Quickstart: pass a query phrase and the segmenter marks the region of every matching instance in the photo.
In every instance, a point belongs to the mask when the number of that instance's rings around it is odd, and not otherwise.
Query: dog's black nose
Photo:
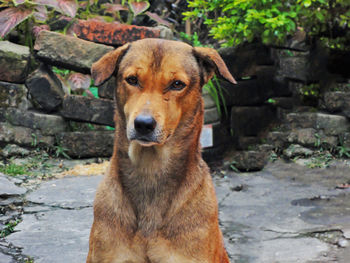
[[[145,135],[150,133],[154,130],[156,126],[156,122],[154,118],[152,116],[148,115],[140,115],[135,118],[134,123],[135,130],[140,134]]]

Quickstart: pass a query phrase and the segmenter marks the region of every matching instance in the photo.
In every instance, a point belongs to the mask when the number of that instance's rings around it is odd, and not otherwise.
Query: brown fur
[[[117,78],[116,99],[116,134],[113,154],[108,171],[97,192],[94,205],[94,221],[91,231],[87,262],[116,263],[184,263],[188,262],[215,263],[225,263],[229,262],[223,243],[222,235],[218,225],[218,210],[213,183],[207,166],[201,157],[199,139],[203,122],[203,101],[201,97],[201,88],[216,72],[233,83],[235,82],[222,60],[216,51],[208,48],[195,48],[180,42],[152,39],[145,39],[128,44],[109,53],[93,64],[92,75],[97,85],[101,84],[115,72]],[[153,117],[157,124],[150,143],[131,138],[135,132],[134,121],[139,114],[147,114]],[[187,85],[183,90],[173,90],[169,88],[176,79]],[[129,76],[137,76],[138,86],[130,85],[126,80]]]

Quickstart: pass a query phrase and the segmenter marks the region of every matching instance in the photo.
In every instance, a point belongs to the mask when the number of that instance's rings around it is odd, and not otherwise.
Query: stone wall
[[[28,151],[20,151],[17,146],[34,149],[41,148],[56,152],[64,151],[72,158],[101,157],[108,157],[112,155],[114,134],[114,98],[115,78],[111,79],[98,89],[98,98],[75,94],[65,88],[65,80],[53,72],[52,65],[84,74],[89,74],[92,63],[96,61],[106,53],[115,48],[109,45],[119,46],[129,41],[145,37],[164,37],[169,38],[171,31],[165,28],[149,28],[130,26],[124,28],[120,25],[95,21],[90,23],[77,20],[73,28],[76,37],[69,36],[49,31],[41,31],[36,38],[34,49],[34,54],[31,54],[29,48],[5,41],[0,41],[0,155],[8,157],[19,152],[28,154]],[[209,125],[206,129],[210,131],[202,141],[208,146],[204,151],[207,155],[212,155],[222,150],[222,145],[227,142],[223,138],[220,120],[215,103],[208,94],[204,91],[205,111],[205,124]],[[102,37],[102,31],[95,31],[96,27],[104,29],[108,34]]]
[[[271,149],[282,152],[291,145],[313,148],[320,142],[324,145],[335,148],[339,146],[350,147],[349,123],[350,113],[350,100],[349,75],[343,70],[338,71],[330,55],[302,45],[273,48],[257,44],[249,44],[238,48],[226,48],[218,50],[238,84],[233,85],[223,80],[219,81],[224,94],[228,115],[219,116],[216,106],[209,94],[204,89],[206,135],[210,137],[209,146],[203,150],[206,157],[219,156],[232,144],[236,151],[232,155],[238,168],[245,170],[255,170],[263,167]],[[76,21],[74,28],[75,37],[42,30],[36,38],[33,55],[27,47],[0,40],[0,147],[9,155],[8,147],[13,144],[28,148],[42,148],[61,151],[65,149],[67,154],[74,158],[111,155],[114,133],[109,127],[114,126],[113,116],[114,106],[113,102],[115,82],[114,77],[98,89],[98,98],[73,94],[66,89],[64,81],[52,71],[52,65],[89,75],[92,63],[117,46],[141,37],[168,37],[172,34],[164,28],[151,29],[151,32],[145,32],[146,28],[127,28],[123,37],[118,37],[122,29],[110,23]],[[318,85],[319,94],[310,101],[305,94],[308,89],[312,90],[313,85]],[[96,26],[104,28],[109,34],[103,37],[101,31],[95,31]],[[208,143],[207,137],[202,141]]]
[[[234,163],[237,168],[244,170],[255,170],[263,168],[270,154],[270,150],[280,153],[286,153],[288,158],[295,157],[295,153],[291,153],[288,149],[310,148],[309,153],[316,149],[323,148],[335,152],[337,148],[342,147],[350,151],[350,121],[350,72],[345,73],[341,65],[348,63],[345,56],[343,60],[338,58],[339,67],[334,66],[335,61],[330,53],[318,47],[311,48],[299,43],[295,46],[290,46],[270,48],[252,44],[237,49],[233,48],[226,48],[219,51],[230,70],[238,80],[238,86],[222,81],[221,85],[227,92],[226,103],[229,107],[230,116],[228,116],[227,128],[231,130],[236,151],[231,155],[230,162]]]

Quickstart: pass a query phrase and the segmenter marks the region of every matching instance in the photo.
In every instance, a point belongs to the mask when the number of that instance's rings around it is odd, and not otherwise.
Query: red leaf
[[[18,7],[14,7],[8,8],[0,12],[0,36],[3,37],[7,34],[15,27],[23,21],[32,15],[33,11],[30,9],[28,9],[23,6],[16,6]]]
[[[146,13],[148,16],[159,24],[166,25],[164,26],[171,27],[171,23],[170,23],[167,21],[161,18],[158,14],[149,12],[148,10]]]
[[[59,8],[61,9],[63,13],[69,15],[71,17],[75,17],[77,11],[78,5],[76,1],[77,0],[57,0]]]
[[[131,9],[134,14],[134,16],[136,16],[144,12],[148,9],[150,5],[148,1],[143,1],[141,2],[129,2],[130,7]]]
[[[72,73],[68,78],[68,82],[70,85],[72,91],[86,90],[87,89],[90,87],[91,79],[92,78],[88,75],[86,75],[79,73]]]
[[[106,3],[108,4],[104,4],[103,7],[107,9],[105,11],[109,13],[112,13],[124,10],[126,10],[127,12],[128,8],[120,4],[112,4]]]
[[[54,9],[71,17],[75,17],[77,11],[78,5],[76,0],[33,0],[36,4],[45,5],[53,7]]]

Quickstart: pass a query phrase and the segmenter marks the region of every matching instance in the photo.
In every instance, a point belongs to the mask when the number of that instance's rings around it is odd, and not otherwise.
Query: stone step
[[[0,41],[0,80],[3,81],[18,83],[24,83],[26,77],[30,66],[30,52],[29,47],[16,44],[12,43],[8,41]]]
[[[114,138],[114,131],[90,131],[86,132],[65,132],[58,134],[57,139],[57,144],[61,147],[66,150],[65,153],[74,158],[100,157],[109,157],[112,155]]]
[[[84,73],[90,73],[91,65],[108,52],[113,50],[115,48],[101,44],[97,44],[92,42],[80,39],[76,37],[69,36],[58,33],[47,31],[41,31],[36,39],[34,49],[38,58],[49,64],[54,65]]]
[[[342,112],[346,117],[350,118],[350,92],[343,92],[338,91],[334,92],[326,92],[324,96],[324,100],[323,101],[326,109],[331,112]]]
[[[65,96],[63,100],[62,109],[60,112],[63,117],[74,120],[106,125],[110,126],[114,126],[114,119],[113,121],[114,114],[114,101],[110,100],[104,99],[91,98],[77,95],[72,95],[68,96]]]
[[[292,113],[288,114],[286,118],[286,122],[290,123],[292,129],[305,128],[312,128],[316,130],[322,130],[325,135],[336,136],[345,132],[349,131],[350,127],[350,123],[348,122],[347,118],[343,116],[330,114],[320,113],[313,113],[307,112],[309,113]]]

